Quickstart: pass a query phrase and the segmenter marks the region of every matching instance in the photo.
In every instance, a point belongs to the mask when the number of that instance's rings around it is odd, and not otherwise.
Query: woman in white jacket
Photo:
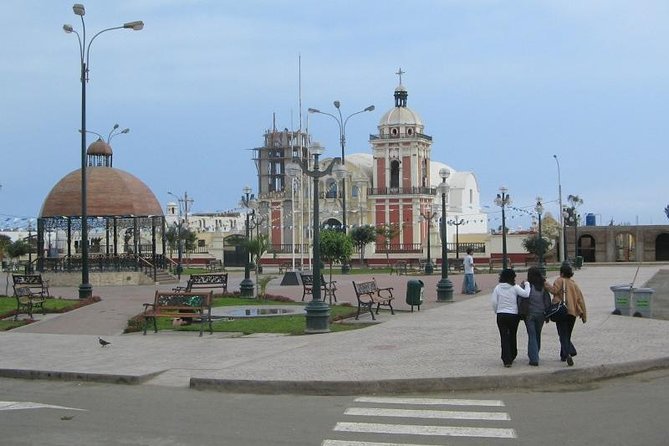
[[[516,273],[511,269],[504,269],[500,274],[499,283],[494,289],[491,296],[491,301],[493,309],[496,314],[501,344],[501,358],[505,367],[510,367],[517,356],[517,340],[516,338],[520,317],[518,313],[518,296],[523,297],[528,297],[531,289],[529,282],[524,282],[522,287],[515,284]]]

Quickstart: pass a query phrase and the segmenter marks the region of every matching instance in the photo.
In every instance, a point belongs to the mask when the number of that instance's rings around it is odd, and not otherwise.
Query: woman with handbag
[[[527,311],[521,311],[521,316],[523,316],[528,337],[528,354],[530,366],[539,366],[539,353],[541,346],[541,333],[545,319],[544,311],[551,304],[551,296],[549,292],[552,287],[546,281],[539,267],[532,267],[528,269],[527,278],[527,282],[529,282],[531,287],[529,297],[525,298],[521,298],[521,308],[526,307]]]
[[[516,272],[511,269],[504,269],[500,274],[499,283],[492,292],[491,301],[493,309],[496,314],[496,320],[500,335],[501,349],[501,358],[505,367],[510,367],[517,356],[517,342],[516,338],[520,317],[518,313],[518,296],[525,297],[529,296],[530,290],[529,282],[525,282],[523,287],[515,284]]]
[[[573,366],[574,362],[572,357],[576,356],[577,352],[571,340],[572,333],[577,316],[585,323],[587,319],[586,307],[583,295],[579,287],[573,279],[573,271],[571,265],[564,263],[560,269],[560,277],[554,281],[552,293],[554,297],[551,303],[558,303],[562,302],[567,308],[567,314],[555,321],[561,347],[560,352],[561,361],[567,362],[568,366]]]

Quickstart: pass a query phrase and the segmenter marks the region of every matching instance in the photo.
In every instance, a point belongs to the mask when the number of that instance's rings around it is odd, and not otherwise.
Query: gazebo
[[[111,145],[99,138],[87,148],[87,211],[89,254],[89,269],[98,271],[153,270],[165,268],[165,218],[160,205],[154,194],[140,179],[129,173],[112,167],[113,157]],[[81,269],[81,172],[80,168],[64,176],[51,190],[42,205],[37,224],[37,271],[75,271]]]

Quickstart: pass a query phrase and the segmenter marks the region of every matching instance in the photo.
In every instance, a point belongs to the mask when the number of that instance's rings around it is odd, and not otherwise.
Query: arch
[[[593,236],[589,235],[582,235],[578,240],[578,250],[583,259],[584,262],[596,262],[596,242]]]
[[[669,233],[661,233],[656,237],[655,244],[655,261],[669,261]]]
[[[326,182],[326,189],[325,198],[337,198],[338,196],[338,186],[336,180],[332,178],[329,178]]]
[[[399,160],[393,160],[391,161],[390,170],[390,187],[393,188],[399,188],[400,186],[399,175],[400,177],[400,165]]]
[[[322,228],[327,229],[334,229],[339,231],[343,230],[343,225],[341,221],[335,218],[329,218],[322,224]]]
[[[635,238],[633,234],[628,232],[621,232],[616,235],[616,261],[621,262],[628,262],[635,261],[635,248],[636,242]]]

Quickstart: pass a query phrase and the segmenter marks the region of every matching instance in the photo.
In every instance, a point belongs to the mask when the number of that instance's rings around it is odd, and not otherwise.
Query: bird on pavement
[[[107,346],[107,345],[111,345],[111,342],[109,342],[99,337],[98,336],[98,340],[100,344],[103,348]]]

